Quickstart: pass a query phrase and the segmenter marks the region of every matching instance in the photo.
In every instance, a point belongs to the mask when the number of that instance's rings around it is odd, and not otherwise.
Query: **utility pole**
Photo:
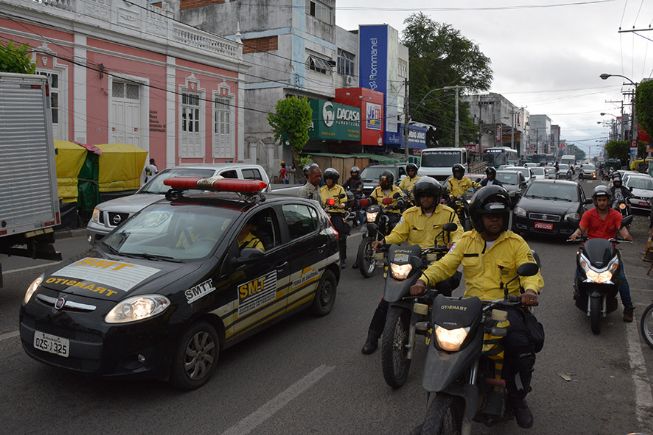
[[[455,136],[454,141],[455,145],[454,145],[457,149],[459,146],[459,86],[455,86]]]
[[[409,95],[408,80],[406,77],[404,83],[405,88],[404,107],[404,128],[403,132],[405,151],[406,165],[409,161],[409,124],[410,120],[409,113]]]
[[[624,140],[625,136],[624,129],[624,113],[623,111],[624,107],[623,100],[605,100],[605,103],[609,104],[613,104],[618,103],[621,105],[621,111],[620,126],[619,139]],[[614,139],[616,140],[617,136],[615,135]]]

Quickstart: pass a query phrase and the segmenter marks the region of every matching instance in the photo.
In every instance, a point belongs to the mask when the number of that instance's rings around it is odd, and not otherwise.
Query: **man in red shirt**
[[[607,239],[614,238],[618,233],[623,239],[632,241],[633,239],[627,228],[621,226],[623,215],[610,207],[611,193],[605,185],[600,185],[595,187],[592,197],[595,208],[584,213],[580,222],[579,227],[570,237],[571,240],[575,240],[582,235],[587,235],[588,238],[600,238]],[[624,306],[623,317],[624,322],[632,322],[634,307],[631,300],[629,285],[625,275],[623,261],[620,261],[620,265],[617,277],[618,288],[621,299]]]

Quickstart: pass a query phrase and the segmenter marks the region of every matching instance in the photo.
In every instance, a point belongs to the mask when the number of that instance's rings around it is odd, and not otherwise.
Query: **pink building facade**
[[[244,161],[244,117],[242,84],[245,66],[242,60],[242,44],[238,41],[227,40],[175,21],[166,11],[148,5],[147,1],[95,0],[54,0],[46,2],[27,0],[0,0],[0,43],[11,42],[30,45],[38,73],[49,76],[52,107],[53,133],[55,138],[92,144],[111,143],[133,143],[148,151],[160,168],[186,164]]]

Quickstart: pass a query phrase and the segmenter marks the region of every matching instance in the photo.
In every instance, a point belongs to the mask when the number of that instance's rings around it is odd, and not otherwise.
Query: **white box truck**
[[[462,147],[458,148],[452,147],[447,148],[426,148],[421,151],[421,159],[418,171],[418,175],[423,176],[429,176],[442,182],[452,175],[452,166],[455,164],[462,164],[467,172],[469,171],[467,159],[467,149]]]
[[[55,166],[49,91],[46,76],[18,74],[0,72],[0,253],[35,258],[61,260],[61,255],[54,250],[54,231],[53,227],[61,223]],[[2,271],[0,263],[0,286],[2,286]]]

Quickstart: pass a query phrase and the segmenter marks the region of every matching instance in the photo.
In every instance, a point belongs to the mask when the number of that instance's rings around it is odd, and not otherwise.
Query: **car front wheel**
[[[205,384],[210,378],[216,369],[220,351],[220,339],[213,325],[206,321],[198,321],[190,326],[182,336],[178,342],[171,370],[170,382],[175,387],[185,390],[193,390]]]

